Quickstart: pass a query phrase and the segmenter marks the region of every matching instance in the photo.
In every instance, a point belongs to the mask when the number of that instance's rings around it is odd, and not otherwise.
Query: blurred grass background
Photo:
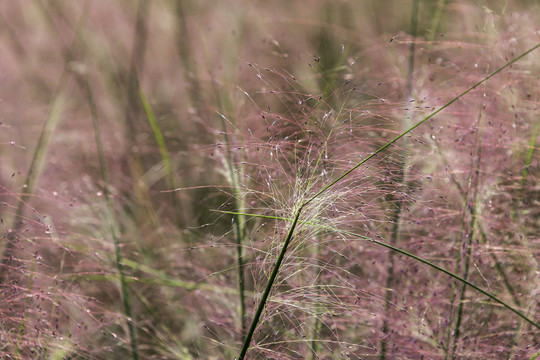
[[[284,223],[219,214],[214,209],[288,216],[295,193],[305,184],[317,156],[323,153],[325,176],[334,178],[398,133],[515,56],[539,42],[540,7],[537,1],[420,1],[417,10],[413,1],[183,1],[179,0],[95,1],[22,0],[0,2],[0,168],[2,248],[0,354],[14,358],[82,358],[231,359],[237,355],[285,227]],[[426,125],[345,186],[333,210],[320,215],[321,220],[391,242],[464,276],[505,299],[538,322],[539,267],[538,102],[539,54],[533,53]],[[296,247],[256,338],[250,358],[271,359],[480,358],[530,358],[540,350],[538,331],[477,294],[467,293],[445,276],[368,244],[325,233],[314,235]],[[414,13],[417,19],[415,34],[410,27]]]

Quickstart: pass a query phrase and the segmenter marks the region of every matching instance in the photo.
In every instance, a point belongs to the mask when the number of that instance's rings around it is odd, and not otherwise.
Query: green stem
[[[465,95],[489,79],[540,47],[540,42],[538,44],[508,62],[461,93],[432,113],[387,143],[333,181],[318,192],[302,204],[296,212],[294,220],[275,265],[260,302],[247,334],[240,354],[238,360],[243,360],[246,354],[254,332],[266,303],[269,294],[280,267],[290,241],[301,214],[302,209],[325,192],[366,162],[386,149],[403,137],[451,105]],[[540,325],[535,323],[520,312],[473,284],[448,271],[393,246],[372,239],[368,239],[374,242],[408,256],[412,257],[437,269],[465,283],[499,303],[540,329]]]
[[[500,299],[479,287],[465,279],[449,271],[430,262],[396,247],[373,239],[364,237],[356,234],[348,233],[350,235],[358,237],[363,238],[377,244],[412,258],[448,275],[457,280],[467,285],[498,303],[514,313],[535,327],[540,330],[540,325],[529,318],[521,312]]]
[[[157,144],[160,152],[161,157],[165,170],[168,188],[175,189],[176,185],[173,168],[169,152],[166,145],[165,139],[157,121],[155,114],[150,104],[141,87],[138,93],[143,108],[154,135]],[[181,205],[177,195],[172,192],[171,195],[171,199],[174,209],[177,226],[181,227],[184,222],[181,213]]]
[[[419,257],[413,254],[389,244],[358,234],[352,232],[336,229],[328,226],[318,225],[321,229],[330,231],[334,231],[354,237],[360,238],[379,245],[421,262],[471,287],[511,311],[535,327],[540,330],[540,325],[529,318],[518,310],[509,305],[498,298],[479,287],[457,275],[452,272]],[[294,219],[273,216],[252,214],[243,213],[244,216],[257,217],[269,219],[288,221],[292,221],[294,226],[297,222],[301,224],[317,225],[311,222],[298,221],[299,211]],[[234,214],[234,212],[221,211],[219,212]]]
[[[259,304],[247,334],[240,354],[237,360],[243,360],[249,347],[251,340],[267,301],[269,295],[287,250],[289,244],[293,236],[294,231],[298,222],[303,206],[301,206],[296,213],[296,214],[280,253],[277,259]]]
[[[322,189],[308,200],[304,205],[308,204],[339,182],[344,178],[361,166],[384,150],[389,147],[421,125],[438,114],[477,87],[513,64],[526,56],[540,47],[540,42],[538,44],[516,57],[501,67],[491,73],[461,93],[432,113],[387,143],[350,169],[344,173],[331,183]]]

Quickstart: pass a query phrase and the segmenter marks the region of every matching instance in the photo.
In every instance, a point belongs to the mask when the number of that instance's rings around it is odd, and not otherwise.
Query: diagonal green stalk
[[[341,231],[342,233],[361,238],[377,244],[416,260],[429,266],[467,285],[491,299],[514,313],[532,325],[540,330],[540,324],[535,322],[524,314],[515,308],[474,284],[464,278],[430,262],[404,250],[398,248],[389,244],[349,232]]]
[[[538,44],[521,54],[479,81],[461,93],[432,113],[387,143],[350,169],[344,173],[331,183],[322,189],[306,202],[304,205],[308,204],[315,199],[339,182],[344,178],[375,156],[421,125],[438,114],[451,105],[470,92],[483,83],[526,56],[540,47],[540,42]]]
[[[293,236],[294,231],[299,219],[301,213],[302,207],[297,212],[288,233],[283,246],[274,266],[273,270],[268,280],[266,287],[262,296],[255,314],[247,334],[240,354],[237,360],[243,360],[246,354],[254,332],[264,308],[270,292],[272,288],[282,262],[289,244]]]
[[[167,179],[174,189],[174,178],[173,173],[172,166],[169,153],[167,149],[163,134],[157,122],[155,115],[149,102],[141,88],[139,91],[139,97],[141,101],[142,105],[147,117],[149,123],[151,127],[161,155],[163,163],[165,167]]]
[[[296,217],[293,219],[274,216],[243,213],[241,215],[248,217],[256,217],[270,219],[293,222],[293,227],[297,223],[317,226],[322,230],[333,231],[342,234],[366,240],[394,251],[418,261],[435,269],[467,285],[491,299],[514,313],[532,325],[540,330],[540,324],[529,318],[521,312],[497,297],[458,275],[435,264],[418,256],[408,252],[390,244],[385,243],[363,235],[325,225],[317,224],[310,222],[299,221]],[[238,214],[234,212],[220,211],[219,212],[231,214]]]
[[[158,145],[159,150],[165,170],[167,182],[167,185],[172,189],[176,188],[175,178],[169,152],[167,148],[163,134],[157,122],[155,114],[141,87],[138,93],[143,108],[154,135],[155,140]],[[183,223],[181,215],[181,205],[177,197],[173,191],[171,194],[171,198],[175,214],[177,225],[179,226]]]
[[[358,168],[424,123],[438,114],[451,105],[483,83],[526,56],[540,47],[540,42],[534,46],[508,62],[485,77],[477,82],[423,119],[391,140],[360,162],[351,168],[299,206],[294,215],[294,219],[274,267],[247,334],[244,341],[238,360],[244,360],[245,356],[272,287],[291,239],[293,235],[300,216],[303,209],[321,195],[334,186]],[[540,325],[535,323],[520,312],[492,295],[473,284],[448,271],[411,254],[406,253],[402,250],[390,245],[370,239],[372,241],[378,244],[399,252],[431,266],[465,283],[504,306],[540,329]]]

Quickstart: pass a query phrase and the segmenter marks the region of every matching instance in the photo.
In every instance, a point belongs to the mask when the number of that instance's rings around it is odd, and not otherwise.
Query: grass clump
[[[0,315],[1,356],[14,358],[277,359],[387,359],[536,358],[539,350],[538,285],[538,105],[537,82],[539,47],[537,6],[523,1],[480,6],[474,2],[334,2],[318,0],[307,6],[301,2],[140,1],[134,7],[129,3],[31,1],[23,7],[15,1],[1,6],[0,59],[4,69],[0,131],[2,156],[0,168],[2,250]],[[231,6],[243,11],[232,15]]]

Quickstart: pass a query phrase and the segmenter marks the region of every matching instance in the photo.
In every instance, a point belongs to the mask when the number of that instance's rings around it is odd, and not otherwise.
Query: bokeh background
[[[311,1],[25,0],[0,2],[0,186],[1,246],[0,353],[4,358],[75,359],[233,359],[238,353],[297,206],[383,145],[510,60],[540,42],[540,4],[536,1],[372,1],[316,0]],[[487,81],[384,151],[311,203],[293,240],[248,352],[248,359],[372,359],[531,358],[540,351],[539,330],[499,304],[426,265],[366,240],[370,238],[397,246],[473,282],[538,324],[540,195],[538,142],[540,51],[533,52]]]

